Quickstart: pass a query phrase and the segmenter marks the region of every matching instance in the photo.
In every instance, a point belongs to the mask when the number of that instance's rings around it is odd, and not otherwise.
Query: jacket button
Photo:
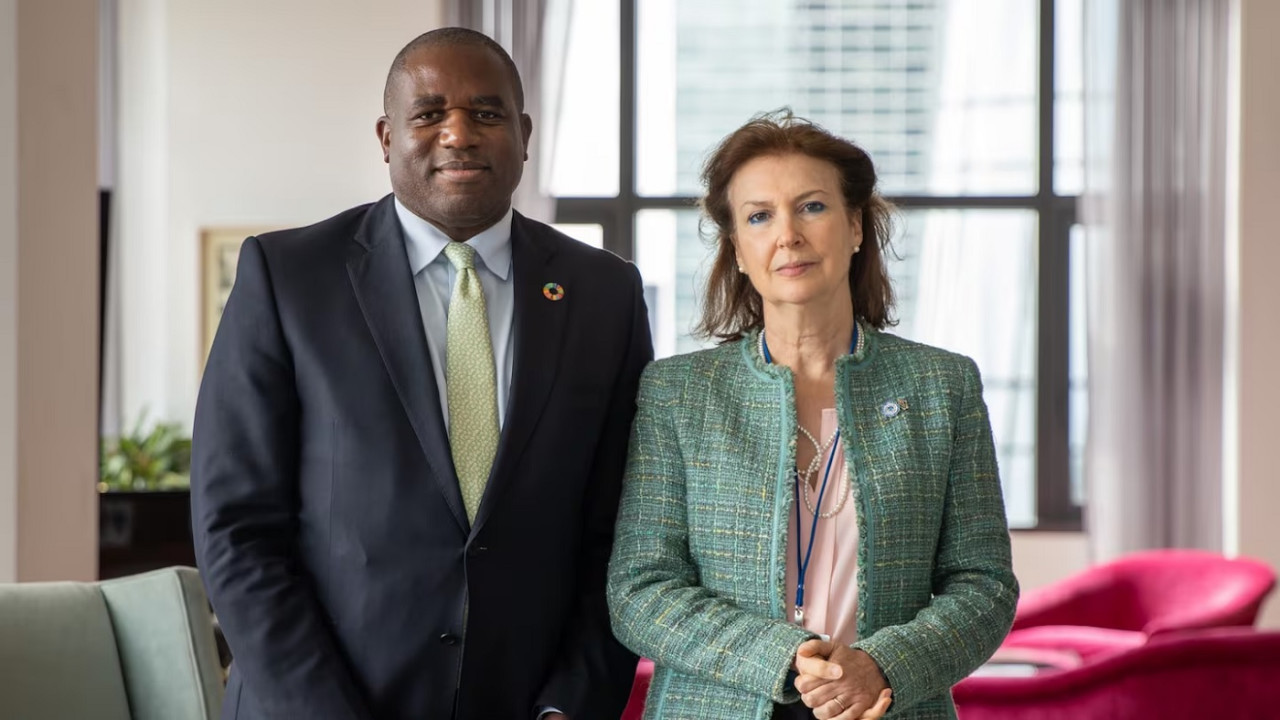
[[[454,646],[458,644],[459,638],[455,635],[450,633],[446,633],[439,636],[439,641],[443,644],[449,646]]]

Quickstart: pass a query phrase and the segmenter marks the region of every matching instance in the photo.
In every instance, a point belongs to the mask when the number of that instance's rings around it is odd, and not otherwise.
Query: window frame
[[[905,195],[886,198],[904,210],[949,209],[1023,209],[1037,212],[1038,276],[1036,430],[1036,525],[1014,531],[1081,531],[1083,511],[1071,498],[1069,440],[1070,230],[1077,220],[1078,197],[1058,195],[1054,185],[1056,64],[1056,0],[1039,0],[1037,191],[1032,195],[962,196]],[[635,219],[638,212],[651,209],[682,210],[696,208],[696,196],[642,196],[636,191],[637,110],[637,0],[620,0],[620,112],[618,196],[614,197],[555,197],[556,223],[589,223],[603,226],[605,249],[629,260],[635,259]]]

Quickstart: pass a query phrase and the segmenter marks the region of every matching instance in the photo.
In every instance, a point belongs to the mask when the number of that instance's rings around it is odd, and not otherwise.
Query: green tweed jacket
[[[642,378],[608,581],[608,596],[615,635],[630,649],[655,661],[656,671],[646,704],[645,720],[768,720],[774,703],[799,700],[787,678],[797,647],[812,634],[784,620],[787,531],[792,508],[795,443],[794,385],[789,369],[763,363],[753,334],[743,340],[650,364]],[[962,356],[866,329],[864,354],[839,360],[836,369],[837,417],[859,518],[857,644],[878,663],[895,693],[888,718],[923,720],[956,718],[949,688],[990,657],[1011,626],[1018,594],[991,433],[976,365]]]

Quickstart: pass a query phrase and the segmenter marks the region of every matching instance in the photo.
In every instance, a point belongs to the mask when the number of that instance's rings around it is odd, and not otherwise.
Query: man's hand
[[[795,682],[805,704],[812,709],[817,720],[862,720],[882,717],[891,702],[891,692],[874,660],[863,651],[819,640],[810,640],[801,645],[797,652],[795,663],[799,676]]]

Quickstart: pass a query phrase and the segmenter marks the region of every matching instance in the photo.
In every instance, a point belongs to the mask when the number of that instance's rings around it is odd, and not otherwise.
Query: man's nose
[[[441,143],[447,147],[472,147],[476,140],[476,134],[472,116],[464,109],[456,108],[447,111],[441,123]]]

